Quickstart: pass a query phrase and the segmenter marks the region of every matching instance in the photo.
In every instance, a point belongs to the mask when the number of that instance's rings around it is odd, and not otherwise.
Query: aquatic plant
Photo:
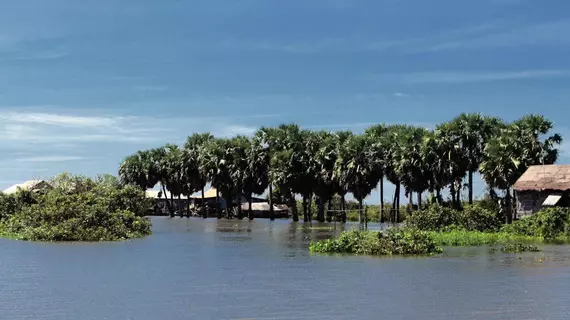
[[[534,252],[540,252],[541,250],[540,248],[535,245],[520,243],[509,243],[511,244],[505,244],[501,249],[502,252],[511,253]]]
[[[316,242],[312,242],[309,248],[311,252],[326,253],[345,253],[363,255],[430,255],[442,252],[442,248],[438,247],[427,233],[414,228],[393,228],[386,231],[377,232],[373,231],[345,231],[336,239],[329,239]]]
[[[530,236],[520,235],[504,232],[485,232],[456,229],[457,230],[452,230],[437,232],[427,232],[437,245],[442,246],[475,246],[500,243],[505,243],[515,241],[536,241],[540,239]]]

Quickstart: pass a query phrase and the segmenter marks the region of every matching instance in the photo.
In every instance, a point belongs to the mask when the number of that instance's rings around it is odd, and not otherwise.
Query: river
[[[41,320],[87,320],[270,319],[570,319],[570,246],[543,246],[544,252],[518,255],[491,253],[485,248],[446,248],[445,254],[427,258],[390,258],[312,255],[306,250],[310,239],[323,239],[343,229],[339,224],[334,231],[314,223],[311,230],[301,223],[261,220],[249,221],[152,217],[154,234],[147,238],[121,243],[78,243],[56,244],[0,240],[0,318],[10,320],[28,319]]]

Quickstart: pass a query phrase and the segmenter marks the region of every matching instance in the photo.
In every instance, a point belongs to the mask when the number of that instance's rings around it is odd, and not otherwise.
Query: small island
[[[0,194],[0,236],[20,240],[41,241],[119,241],[143,237],[151,234],[151,222],[144,217],[153,206],[153,202],[145,198],[144,190],[131,186],[122,186],[115,177],[107,175],[94,179],[85,177],[62,174],[51,180],[43,182],[38,188],[20,189],[11,194]]]

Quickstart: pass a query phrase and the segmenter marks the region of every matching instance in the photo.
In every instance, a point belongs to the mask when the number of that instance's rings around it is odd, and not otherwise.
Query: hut
[[[518,179],[514,186],[516,194],[516,212],[519,217],[533,214],[545,207],[568,207],[570,203],[569,199],[570,189],[570,165],[539,165],[529,167],[525,173]]]
[[[3,193],[9,195],[14,194],[19,190],[30,191],[35,192],[48,189],[51,189],[52,187],[47,181],[43,180],[30,180],[22,183],[13,185],[10,187],[4,190]]]
[[[269,203],[265,202],[252,202],[252,208],[253,214],[255,218],[270,218],[270,207]],[[283,205],[273,205],[274,217],[277,218],[289,218],[289,210],[287,206]],[[241,204],[241,208],[243,212],[249,212],[249,205],[250,204],[246,203]]]

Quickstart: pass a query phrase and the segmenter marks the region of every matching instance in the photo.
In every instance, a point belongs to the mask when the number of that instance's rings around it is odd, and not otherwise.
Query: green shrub
[[[437,204],[433,204],[426,209],[420,211],[416,211],[406,219],[408,225],[425,231],[437,231],[447,227],[459,225],[461,219],[460,212]]]
[[[330,239],[311,243],[310,247],[310,251],[324,253],[344,253],[364,255],[403,255],[407,254],[420,255],[429,255],[442,252],[441,248],[438,247],[427,233],[414,228],[392,228],[384,232],[362,231],[347,231],[342,233],[338,239]]]
[[[493,211],[481,206],[477,205],[467,205],[459,214],[459,226],[467,230],[474,231],[496,231],[500,229],[502,222],[498,217],[496,211]]]
[[[115,241],[141,237],[150,234],[150,221],[146,218],[142,217],[152,205],[152,201],[145,198],[144,191],[131,187],[122,187],[117,184],[106,184],[86,178],[66,175],[61,175],[53,181],[54,189],[36,194],[32,193],[19,192],[12,196],[2,196],[0,200],[8,204],[14,211],[5,216],[0,225],[0,233],[24,240],[41,241]]]
[[[510,225],[506,225],[503,227],[503,231],[521,235],[534,236],[549,240],[561,238],[566,238],[570,235],[569,231],[570,226],[569,222],[569,210],[564,208],[548,208],[528,217],[523,218],[514,222]]]

